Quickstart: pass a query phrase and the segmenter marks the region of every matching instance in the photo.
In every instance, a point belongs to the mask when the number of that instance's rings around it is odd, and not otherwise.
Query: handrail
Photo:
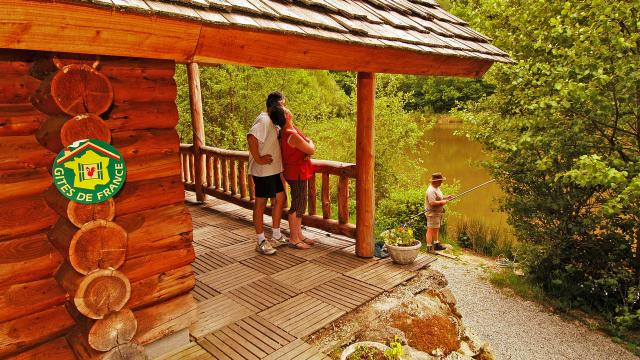
[[[317,192],[315,175],[308,180],[308,214],[303,215],[303,224],[355,238],[356,226],[349,223],[349,180],[356,177],[356,164],[325,160],[311,159],[315,174],[321,174],[321,190],[322,216],[316,215],[316,200]],[[246,208],[252,208],[254,199],[254,186],[252,177],[247,175],[247,168],[249,157],[249,151],[228,150],[209,146],[202,146],[201,151],[205,172],[203,188],[204,192],[215,197],[231,202]],[[194,149],[192,144],[180,144],[180,156],[182,165],[183,181],[187,190],[195,190],[194,173],[195,166]],[[330,182],[330,175],[338,176],[338,221],[331,219]],[[268,207],[266,212],[270,214],[272,209]],[[282,214],[286,216],[286,209]]]

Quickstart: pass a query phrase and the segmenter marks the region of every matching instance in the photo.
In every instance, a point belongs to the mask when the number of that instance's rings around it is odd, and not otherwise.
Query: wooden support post
[[[356,222],[357,229],[356,236],[356,255],[362,257],[374,257],[374,221],[375,205],[374,200],[375,196],[374,181],[374,121],[375,87],[375,73],[358,73],[357,82],[357,123],[356,146]]]
[[[206,200],[206,195],[203,189],[204,177],[204,173],[201,148],[205,145],[205,138],[203,114],[202,107],[201,88],[199,74],[200,76],[199,68],[197,63],[192,62],[188,64],[188,73],[190,100],[190,105],[193,135],[193,149],[195,169],[194,178],[196,197],[197,201],[201,202]]]

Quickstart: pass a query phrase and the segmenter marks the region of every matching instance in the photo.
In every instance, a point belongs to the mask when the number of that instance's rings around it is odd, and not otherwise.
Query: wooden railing
[[[318,228],[336,234],[341,234],[355,239],[357,227],[349,222],[349,181],[356,178],[356,168],[355,164],[312,159],[315,175],[308,181],[308,212],[303,217],[302,221],[304,225]],[[248,176],[248,165],[249,153],[245,151],[236,151],[204,146],[201,149],[203,163],[199,164],[202,168],[204,176],[202,185],[205,193],[220,199],[236,204],[245,208],[252,209],[254,201],[254,185],[251,176]],[[186,190],[195,191],[196,165],[193,144],[180,144],[180,157],[182,165],[182,179]],[[330,193],[330,176],[338,176],[338,194],[337,198],[338,220],[332,219],[332,207]],[[321,174],[321,199],[322,216],[317,215],[317,187],[315,174]],[[266,212],[271,215],[272,208],[268,205]],[[286,208],[283,212],[283,218],[286,219]]]

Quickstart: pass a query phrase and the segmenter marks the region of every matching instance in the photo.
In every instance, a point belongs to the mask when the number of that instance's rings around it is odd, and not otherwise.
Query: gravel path
[[[631,353],[608,338],[589,329],[581,323],[567,321],[549,312],[539,305],[514,296],[510,296],[492,286],[483,276],[484,272],[478,265],[463,260],[455,261],[440,257],[431,267],[445,274],[451,289],[457,300],[457,306],[463,317],[463,322],[481,339],[488,342],[497,359],[615,359],[639,359]]]

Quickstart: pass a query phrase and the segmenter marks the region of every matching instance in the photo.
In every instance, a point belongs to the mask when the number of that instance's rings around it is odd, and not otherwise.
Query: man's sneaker
[[[267,255],[272,255],[276,253],[276,251],[267,240],[263,240],[258,244],[256,246],[256,251],[262,254]]]
[[[269,241],[272,247],[276,248],[282,246],[287,245],[289,240],[285,235],[281,234],[281,237],[276,239],[277,238],[271,238]]]
[[[447,248],[443,246],[438,242],[436,244],[435,242],[433,246],[435,251],[439,251],[446,250]]]

